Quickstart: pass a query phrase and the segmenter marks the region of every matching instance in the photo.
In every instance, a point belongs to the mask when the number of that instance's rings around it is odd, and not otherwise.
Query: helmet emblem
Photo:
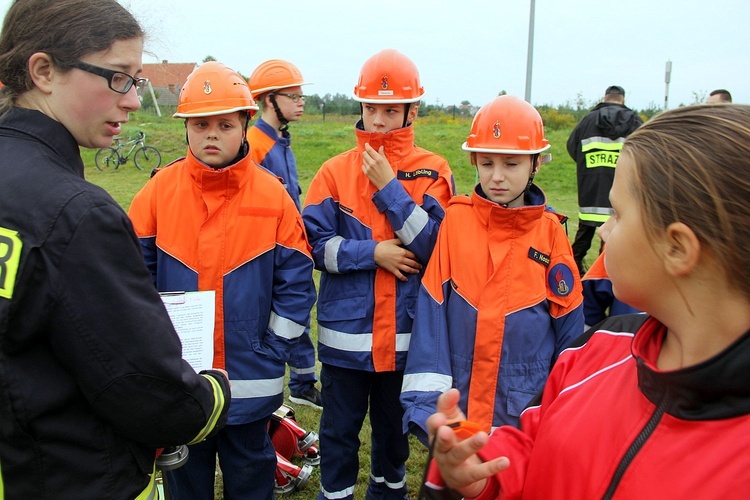
[[[204,81],[203,90],[206,95],[207,93],[207,95],[212,93],[212,90],[210,80],[206,80]]]
[[[387,75],[383,75],[381,79],[381,88],[384,89],[388,89],[388,77]]]
[[[500,138],[501,134],[499,121],[497,121],[493,124],[493,128],[492,133],[494,138],[496,139]]]

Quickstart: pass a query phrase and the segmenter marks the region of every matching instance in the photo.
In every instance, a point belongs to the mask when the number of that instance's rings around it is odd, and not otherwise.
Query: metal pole
[[[669,87],[671,76],[672,63],[669,59],[666,63],[665,76],[665,89],[664,106],[664,110],[668,110],[668,101]]]
[[[153,103],[157,113],[158,117],[161,117],[161,113],[152,84],[151,83],[149,79],[148,84],[148,86],[152,100]]]
[[[534,27],[535,21],[535,0],[531,0],[530,3],[529,32],[527,58],[526,85],[525,90],[525,100],[530,103],[531,101],[531,86],[532,78],[533,56]]]

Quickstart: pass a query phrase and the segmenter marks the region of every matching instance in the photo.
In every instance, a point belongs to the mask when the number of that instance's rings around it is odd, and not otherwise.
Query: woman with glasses
[[[106,192],[85,181],[79,146],[94,148],[108,147],[132,111],[138,110],[143,33],[135,18],[114,0],[17,0],[6,13],[0,37],[0,79],[5,85],[0,94],[0,358],[0,460],[6,498],[75,498],[146,499],[155,497],[155,458],[159,448],[202,441],[223,427],[230,401],[226,373],[218,369],[196,374],[182,358],[180,342],[143,262],[139,245],[126,214]]]

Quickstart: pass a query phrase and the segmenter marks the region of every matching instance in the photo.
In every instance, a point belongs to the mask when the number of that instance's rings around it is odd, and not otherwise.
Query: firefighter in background
[[[352,499],[358,472],[359,433],[369,408],[371,427],[372,456],[368,498],[402,498],[406,495],[405,462],[410,451],[407,436],[401,429],[402,412],[399,396],[421,271],[430,257],[445,207],[453,193],[453,177],[446,159],[414,145],[413,123],[424,92],[415,63],[401,53],[390,49],[377,53],[364,63],[353,95],[362,105],[362,118],[354,127],[358,146],[325,162],[312,180],[302,213],[317,269],[321,269],[320,298],[317,306],[319,358],[322,364],[321,377],[324,404],[321,421],[321,499]]]
[[[613,212],[608,197],[613,182],[616,163],[626,137],[642,124],[642,120],[636,113],[625,106],[625,91],[620,86],[611,86],[606,89],[603,101],[591,110],[575,127],[567,142],[567,150],[572,159],[576,161],[579,211],[579,226],[572,246],[575,260],[580,276],[584,276],[586,268],[584,259],[591,245],[597,227],[606,221]]]
[[[486,431],[504,424],[517,425],[520,413],[542,387],[557,356],[583,329],[581,286],[566,233],[561,223],[563,216],[547,209],[545,195],[533,180],[550,146],[545,137],[541,116],[529,103],[512,96],[500,96],[481,108],[474,118],[469,136],[463,145],[478,173],[479,182],[470,197],[454,197],[446,212],[432,257],[422,280],[403,384],[401,399],[405,409],[404,429],[415,433],[423,443],[427,442],[427,418],[436,411],[438,396],[452,387],[460,388],[461,394],[460,408]]]
[[[178,499],[213,499],[217,453],[223,475],[224,499],[273,499],[276,455],[267,431],[272,413],[282,405],[285,365],[296,341],[309,325],[309,314],[315,298],[311,259],[300,214],[277,178],[251,161],[246,140],[247,126],[253,111],[257,109],[245,80],[240,75],[219,62],[206,62],[191,73],[182,87],[175,117],[185,119],[188,142],[187,158],[179,159],[157,173],[132,200],[130,215],[158,291],[214,290],[216,294],[214,344],[214,364],[228,370],[233,390],[227,425],[216,437],[191,447],[187,465],[166,474],[171,497]]]
[[[253,161],[261,165],[280,178],[299,211],[301,190],[299,183],[295,156],[291,148],[291,137],[288,129],[289,123],[298,121],[304,112],[304,98],[301,87],[305,82],[299,69],[288,61],[274,59],[263,62],[253,72],[248,81],[254,100],[259,104],[262,114],[249,130],[247,135]],[[322,409],[322,399],[319,391],[315,386],[317,379],[315,372],[316,353],[307,329],[294,348],[288,362],[290,373],[288,386],[290,391],[290,401],[318,409]]]
[[[181,343],[146,270],[136,236],[123,209],[103,189],[85,181],[80,148],[107,148],[131,113],[141,108],[138,93],[147,81],[140,77],[144,33],[135,18],[115,0],[14,1],[5,17],[0,37],[0,78],[5,84],[0,95],[0,373],[0,495],[12,499],[148,499],[156,494],[154,462],[158,448],[203,440],[223,427],[229,403],[229,383],[222,370],[208,370],[199,375],[181,357]]]

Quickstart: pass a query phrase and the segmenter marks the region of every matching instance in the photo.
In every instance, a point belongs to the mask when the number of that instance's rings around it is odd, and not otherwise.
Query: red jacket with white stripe
[[[505,426],[496,430],[479,455],[484,459],[505,455],[512,461],[509,469],[494,476],[479,498],[582,499],[608,498],[627,499],[747,498],[750,486],[750,331],[714,357],[694,366],[667,372],[655,367],[666,333],[666,327],[647,315],[612,316],[561,354],[539,400],[521,415],[522,430]]]

